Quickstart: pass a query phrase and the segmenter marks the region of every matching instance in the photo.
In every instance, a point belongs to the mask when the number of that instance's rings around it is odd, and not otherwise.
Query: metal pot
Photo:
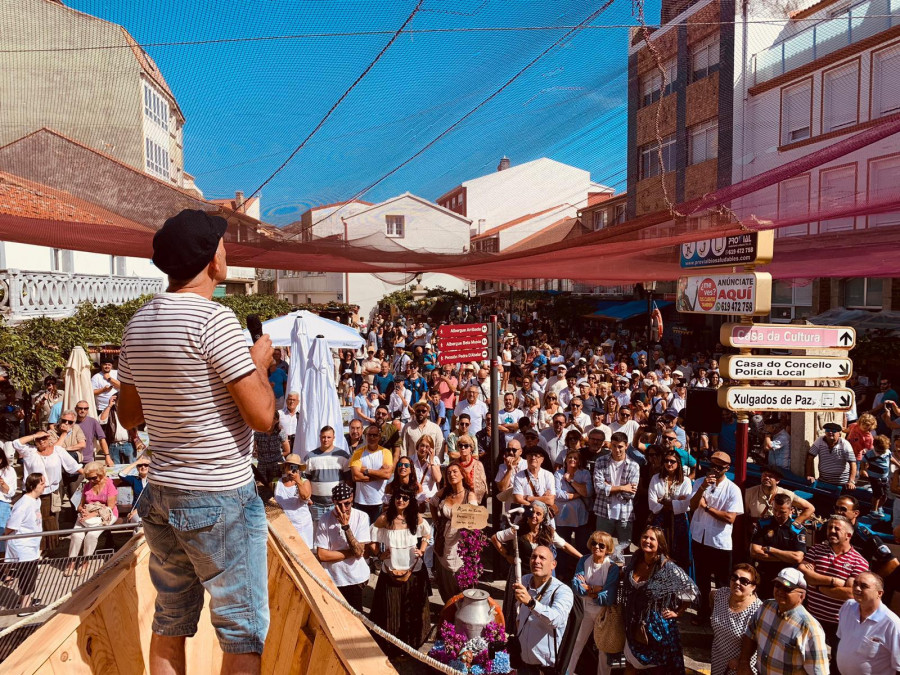
[[[493,618],[492,608],[488,600],[490,596],[487,591],[478,589],[469,589],[462,592],[463,597],[459,603],[459,607],[456,613],[454,621],[456,628],[466,633],[470,639],[480,637],[483,629]]]

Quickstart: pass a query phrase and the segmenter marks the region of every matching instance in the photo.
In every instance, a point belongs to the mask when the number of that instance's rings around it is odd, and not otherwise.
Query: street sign
[[[683,277],[679,277],[676,298],[676,308],[679,312],[711,315],[715,314],[736,315],[765,315],[770,312],[772,279],[770,274],[762,272],[751,272],[736,274],[713,274]]]
[[[835,388],[744,386],[732,386],[718,389],[718,406],[737,412],[764,411],[781,411],[800,412],[823,411],[846,412],[853,407],[855,399],[853,390],[844,388]]]
[[[438,355],[438,360],[441,365],[457,363],[463,363],[475,361],[482,361],[489,358],[489,353],[486,348],[482,350],[477,350],[453,352],[440,352]]]
[[[739,380],[846,380],[851,376],[853,368],[851,359],[844,357],[819,357],[813,356],[785,357],[750,355],[726,355],[720,359],[719,364],[722,377]]]
[[[755,324],[751,325],[735,324],[723,324],[720,329],[720,342],[726,346],[740,348],[801,349],[818,349],[829,348],[850,349],[854,347],[857,335],[853,328],[844,326],[809,326],[786,324]]]
[[[488,337],[467,337],[461,338],[439,337],[438,348],[440,352],[463,351],[471,351],[477,349],[488,348]]]
[[[773,254],[774,234],[772,230],[749,232],[737,235],[684,243],[681,247],[680,264],[683,269],[689,269],[722,266],[761,264],[771,262]]]
[[[437,334],[439,338],[449,337],[453,337],[457,338],[464,337],[487,336],[489,332],[489,324],[481,323],[479,324],[449,324],[438,327]]]

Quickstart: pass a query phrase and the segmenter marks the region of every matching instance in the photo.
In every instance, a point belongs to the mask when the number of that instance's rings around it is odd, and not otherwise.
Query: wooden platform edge
[[[271,546],[278,552],[281,563],[295,581],[308,601],[320,627],[331,644],[347,671],[353,675],[397,675],[396,670],[361,621],[324,592],[317,582],[293,561],[288,551],[284,550],[276,537],[270,537]],[[267,509],[268,525],[272,533],[276,533],[290,551],[334,591],[338,592],[330,577],[302,539],[294,526],[281,510]]]

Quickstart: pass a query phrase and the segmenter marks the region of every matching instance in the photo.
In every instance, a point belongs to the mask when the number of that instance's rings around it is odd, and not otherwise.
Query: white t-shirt
[[[298,422],[299,410],[292,414],[283,409],[278,412],[281,428],[287,436],[295,435]]]
[[[149,475],[152,484],[197,491],[222,491],[236,489],[252,480],[251,460],[253,448],[253,432],[243,419],[226,385],[256,370],[240,325],[233,311],[220,304],[192,293],[163,293],[157,295],[135,313],[125,330],[119,360],[119,379],[122,384],[137,386],[153,450]]]
[[[495,478],[495,483],[499,483],[506,476],[508,468],[505,462],[500,462]],[[521,457],[520,457],[517,464],[516,473],[517,474],[527,469],[527,460]],[[514,475],[513,479],[515,479]]]
[[[95,395],[95,402],[98,412],[108,407],[110,399],[112,395],[118,394],[118,389],[113,387],[109,390]],[[102,372],[92,375],[91,382],[92,390],[102,389],[108,386],[113,386],[105,378]],[[111,378],[119,380],[117,369],[111,369],[110,374]]]
[[[499,413],[499,425],[517,424],[519,419],[521,419],[524,415],[523,411],[515,407],[512,411],[502,410]],[[509,443],[513,439],[517,431],[510,433],[504,432],[505,443]]]
[[[393,456],[391,450],[381,447],[374,451],[370,451],[364,446],[355,451],[351,457],[349,467],[356,465],[361,469],[380,470],[386,463],[389,467],[393,467]],[[378,479],[373,476],[368,482],[364,481],[357,482],[355,486],[356,490],[355,502],[362,505],[371,506],[382,504],[388,479]]]
[[[330,575],[337,587],[359,584],[368,581],[370,573],[368,564],[364,557],[356,558],[352,557],[347,559],[330,562],[321,562],[322,566]],[[314,547],[334,551],[340,551],[348,548],[348,542],[332,508],[327,511],[318,522],[315,535]],[[349,524],[351,530],[357,541],[362,544],[370,543],[370,524],[368,515],[356,509],[351,509]]]
[[[18,534],[37,533],[42,532],[42,522],[40,510],[40,500],[25,493],[13,506],[5,527]],[[41,536],[31,538],[13,539],[6,542],[6,562],[14,561],[23,562],[39,559],[40,547]]]
[[[469,404],[467,400],[463,400],[454,408],[454,415],[458,416],[466,412],[470,417],[470,421],[469,434],[473,436],[479,432],[484,426],[484,420],[488,412],[487,407],[484,402],[478,400],[473,404]]]
[[[614,422],[607,427],[608,431],[605,439],[609,440],[612,433],[620,431],[628,436],[628,445],[633,445],[634,434],[639,430],[640,426],[638,422],[630,418],[629,421],[623,424],[618,422]]]
[[[307,546],[312,548],[313,542],[313,522],[306,499],[299,499],[299,491],[296,485],[286,486],[282,480],[278,480],[275,486],[274,495],[277,503],[281,506],[289,520],[294,526]]]

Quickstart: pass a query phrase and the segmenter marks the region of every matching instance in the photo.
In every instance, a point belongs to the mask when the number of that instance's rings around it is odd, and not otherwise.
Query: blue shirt
[[[136,475],[120,475],[119,478],[131,488],[133,493],[133,497],[132,506],[136,503],[141,494],[141,493],[144,488],[144,484],[141,478]]]
[[[419,378],[413,379],[408,379],[406,383],[406,388],[411,391],[412,395],[411,400],[414,403],[422,399],[427,390],[427,382],[425,378],[420,376]]]
[[[865,453],[864,458],[868,465],[868,470],[869,476],[873,478],[885,479],[889,478],[890,453],[889,451],[882,454],[877,454],[874,450],[870,450]]]
[[[393,383],[394,379],[392,372],[386,375],[376,374],[374,378],[374,384],[380,394],[386,394]]]
[[[736,436],[737,422],[735,421],[729,424],[722,424],[718,439],[718,449],[729,455],[733,464],[736,454]]]
[[[274,371],[269,374],[268,379],[273,388],[275,398],[282,398],[285,394],[285,388],[288,380],[288,376],[286,372],[280,368],[276,367]]]

